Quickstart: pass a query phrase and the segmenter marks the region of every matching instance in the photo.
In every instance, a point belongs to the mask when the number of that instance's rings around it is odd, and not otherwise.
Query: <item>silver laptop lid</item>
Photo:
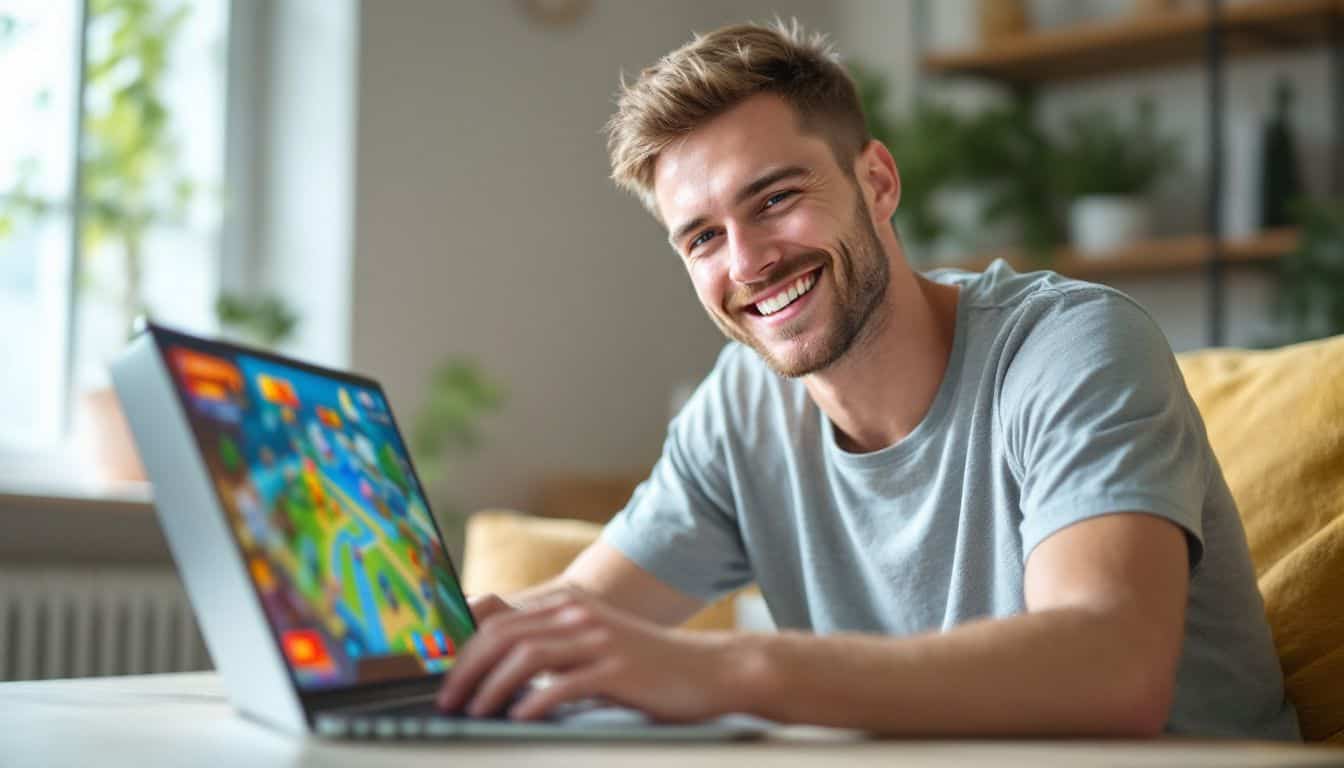
[[[295,685],[302,694],[341,690],[442,675],[476,627],[382,388],[371,380],[224,343],[210,341],[152,326],[150,331],[218,500],[217,506]],[[159,487],[161,479],[151,466],[151,478]],[[179,560],[181,570],[194,567]]]

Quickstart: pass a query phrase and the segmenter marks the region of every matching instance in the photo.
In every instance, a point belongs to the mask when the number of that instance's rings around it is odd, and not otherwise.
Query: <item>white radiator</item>
[[[210,661],[178,577],[171,568],[51,568],[0,566],[0,681],[186,671],[209,669]]]

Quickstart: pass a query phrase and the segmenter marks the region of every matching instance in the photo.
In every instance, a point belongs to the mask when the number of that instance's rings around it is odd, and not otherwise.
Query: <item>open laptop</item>
[[[112,366],[112,377],[154,490],[156,511],[211,654],[236,709],[285,730],[338,738],[732,739],[760,734],[760,723],[730,718],[685,726],[653,723],[631,709],[579,705],[538,724],[447,715],[434,710],[433,697],[476,625],[384,393],[375,381],[231,344],[194,337],[150,324]]]

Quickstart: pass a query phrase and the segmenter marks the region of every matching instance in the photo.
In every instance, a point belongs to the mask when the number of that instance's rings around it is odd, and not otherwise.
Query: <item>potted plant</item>
[[[887,146],[895,158],[900,172],[902,184],[900,205],[894,217],[904,239],[917,247],[934,242],[944,233],[946,226],[933,207],[932,201],[936,191],[954,175],[957,160],[955,136],[961,127],[956,112],[929,102],[918,103],[910,116],[900,119],[891,117],[887,109],[888,87],[884,77],[858,64],[850,66],[870,134]]]
[[[1060,241],[1058,193],[1051,172],[1056,160],[1056,147],[1050,138],[1039,126],[1034,116],[1035,111],[1029,98],[1021,97],[1002,105],[982,111],[973,117],[965,130],[963,154],[967,177],[978,181],[987,197],[983,212],[983,226],[990,229],[1002,221],[1013,236],[1009,242],[993,242],[993,246],[1012,245],[1019,246],[1026,256],[1041,265],[1047,264],[1054,248]]]
[[[1058,187],[1069,204],[1069,228],[1072,244],[1081,253],[1091,255],[1103,254],[1148,236],[1151,232],[1149,204],[1146,197],[1160,179],[1176,167],[1179,156],[1179,143],[1158,133],[1155,124],[1155,107],[1150,99],[1140,99],[1132,123],[1125,124],[1107,111],[1094,110],[1074,115],[1068,122],[1056,156],[1055,165]]]
[[[975,254],[1020,245],[1030,254],[1042,257],[1059,241],[1055,197],[1049,172],[1053,148],[1048,136],[1035,124],[1030,103],[1023,98],[970,115],[931,101],[918,102],[907,116],[890,117],[886,110],[886,86],[883,78],[858,66],[851,66],[871,134],[889,147],[897,163],[902,183],[902,200],[894,218],[912,261],[924,264],[963,260]]]
[[[251,297],[225,291],[217,298],[215,312],[222,331],[239,341],[273,350],[290,337],[297,326],[298,318],[291,308],[281,299],[274,295]]]
[[[89,6],[86,92],[80,94],[86,105],[82,126],[81,193],[76,205],[80,221],[81,268],[88,268],[94,258],[121,257],[120,285],[104,286],[113,289],[125,337],[130,338],[139,319],[150,314],[144,298],[144,241],[153,226],[184,221],[196,187],[192,181],[176,173],[178,148],[163,95],[169,52],[191,9],[185,6],[170,10],[134,0],[93,0]],[[144,476],[113,390],[105,385],[80,394],[77,435],[102,479],[113,482],[144,481]]]
[[[850,68],[871,135],[888,147],[897,163],[902,183],[901,202],[893,218],[912,260],[922,263],[944,260],[950,253],[964,253],[970,246],[966,243],[967,221],[976,221],[979,211],[975,195],[958,194],[958,180],[964,179],[963,140],[967,121],[955,110],[931,101],[921,101],[904,117],[892,117],[887,109],[888,89],[885,77],[854,63]]]

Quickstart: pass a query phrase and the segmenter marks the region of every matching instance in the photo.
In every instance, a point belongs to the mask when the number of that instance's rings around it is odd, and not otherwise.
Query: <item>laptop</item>
[[[285,731],[335,738],[419,738],[724,740],[760,735],[762,722],[733,717],[695,724],[658,724],[635,711],[589,701],[564,707],[545,722],[526,722],[450,715],[436,711],[432,698],[477,627],[386,396],[377,381],[236,345],[199,338],[150,323],[112,365],[112,378],[154,491],[157,514],[211,656],[237,711]]]

